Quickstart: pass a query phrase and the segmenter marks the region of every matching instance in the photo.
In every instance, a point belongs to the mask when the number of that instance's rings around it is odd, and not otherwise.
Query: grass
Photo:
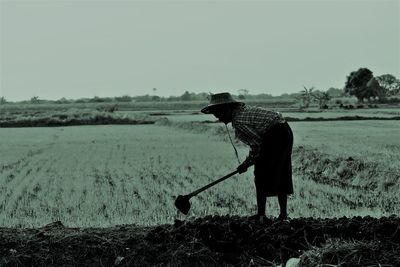
[[[58,126],[85,125],[116,124],[150,124],[155,122],[149,116],[143,113],[132,113],[128,114],[96,110],[71,108],[65,111],[40,111],[33,113],[27,112],[17,113],[7,112],[0,115],[0,127],[35,127]]]
[[[386,267],[397,266],[395,262],[396,260],[398,265],[399,255],[396,247],[380,242],[379,240],[369,241],[351,241],[339,239],[329,239],[322,247],[315,247],[307,251],[301,256],[301,260],[298,266],[363,266]],[[392,264],[382,264],[382,262],[389,263],[394,263]]]
[[[180,124],[161,125],[109,126],[91,126],[44,128],[10,128],[0,129],[0,150],[8,153],[0,153],[0,226],[35,227],[59,220],[68,226],[99,226],[103,227],[120,224],[154,225],[168,223],[179,217],[173,203],[177,195],[186,194],[234,170],[237,164],[231,145],[226,141],[224,129],[218,124]],[[304,122],[292,123],[295,136],[296,151],[294,161],[296,172],[294,177],[295,193],[289,200],[289,210],[292,217],[336,217],[358,215],[382,216],[400,212],[398,206],[393,201],[398,193],[398,182],[382,194],[378,188],[367,191],[363,187],[351,186],[353,181],[359,179],[380,179],[384,176],[371,177],[368,163],[380,163],[382,170],[398,168],[399,156],[398,123],[362,121],[357,123],[349,122]],[[233,177],[193,198],[190,216],[200,217],[209,214],[220,214],[251,215],[256,211],[252,169],[246,173]],[[325,180],[314,179],[325,162],[317,160],[331,158],[333,163],[325,175],[335,174],[339,165],[349,157],[366,164],[366,170],[361,170],[367,177],[353,175],[344,182],[350,186],[338,186]],[[277,216],[278,208],[276,198],[272,198],[268,203],[267,213]],[[242,161],[247,154],[247,147],[237,146]],[[315,164],[303,169],[304,159],[308,159]],[[304,146],[304,154],[299,153],[298,146]]]

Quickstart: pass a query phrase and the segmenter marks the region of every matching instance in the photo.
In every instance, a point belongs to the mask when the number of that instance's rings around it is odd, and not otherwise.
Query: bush
[[[391,98],[386,98],[380,99],[379,103],[388,104],[400,104],[400,98],[396,97],[389,97]]]

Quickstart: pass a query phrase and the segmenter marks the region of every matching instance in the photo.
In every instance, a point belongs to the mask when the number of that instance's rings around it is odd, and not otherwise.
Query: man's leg
[[[287,195],[285,194],[281,194],[283,195],[278,195],[278,200],[280,208],[280,212],[279,219],[287,219]]]
[[[279,219],[283,220],[287,219],[287,193],[293,191],[293,187],[291,179],[292,174],[291,157],[292,150],[293,144],[293,134],[290,127],[287,123],[283,129],[282,127],[282,131],[281,137],[283,137],[282,142],[281,149],[282,155],[279,169],[281,172],[281,180],[283,177],[285,181],[284,183],[286,188],[279,193],[278,194],[278,200],[280,208],[280,212]]]
[[[262,216],[266,215],[265,214],[266,206],[266,196],[262,189],[262,185],[261,185],[256,182],[256,191],[257,205],[258,211],[257,215]]]

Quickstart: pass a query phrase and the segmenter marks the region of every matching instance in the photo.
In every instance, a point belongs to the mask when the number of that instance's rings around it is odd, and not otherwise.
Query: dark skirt
[[[280,123],[273,126],[263,137],[263,141],[259,156],[255,163],[254,170],[256,190],[258,195],[263,195],[267,197],[272,196],[293,194],[292,171],[291,157],[293,144],[293,134],[290,126],[286,123]]]

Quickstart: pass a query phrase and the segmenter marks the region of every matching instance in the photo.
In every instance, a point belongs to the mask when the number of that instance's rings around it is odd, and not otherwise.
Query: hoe
[[[176,198],[175,203],[176,208],[181,212],[186,215],[187,215],[190,209],[191,205],[189,201],[191,197],[195,196],[209,188],[238,173],[237,169],[236,171],[232,172],[221,178],[197,190],[187,195],[180,195]]]

